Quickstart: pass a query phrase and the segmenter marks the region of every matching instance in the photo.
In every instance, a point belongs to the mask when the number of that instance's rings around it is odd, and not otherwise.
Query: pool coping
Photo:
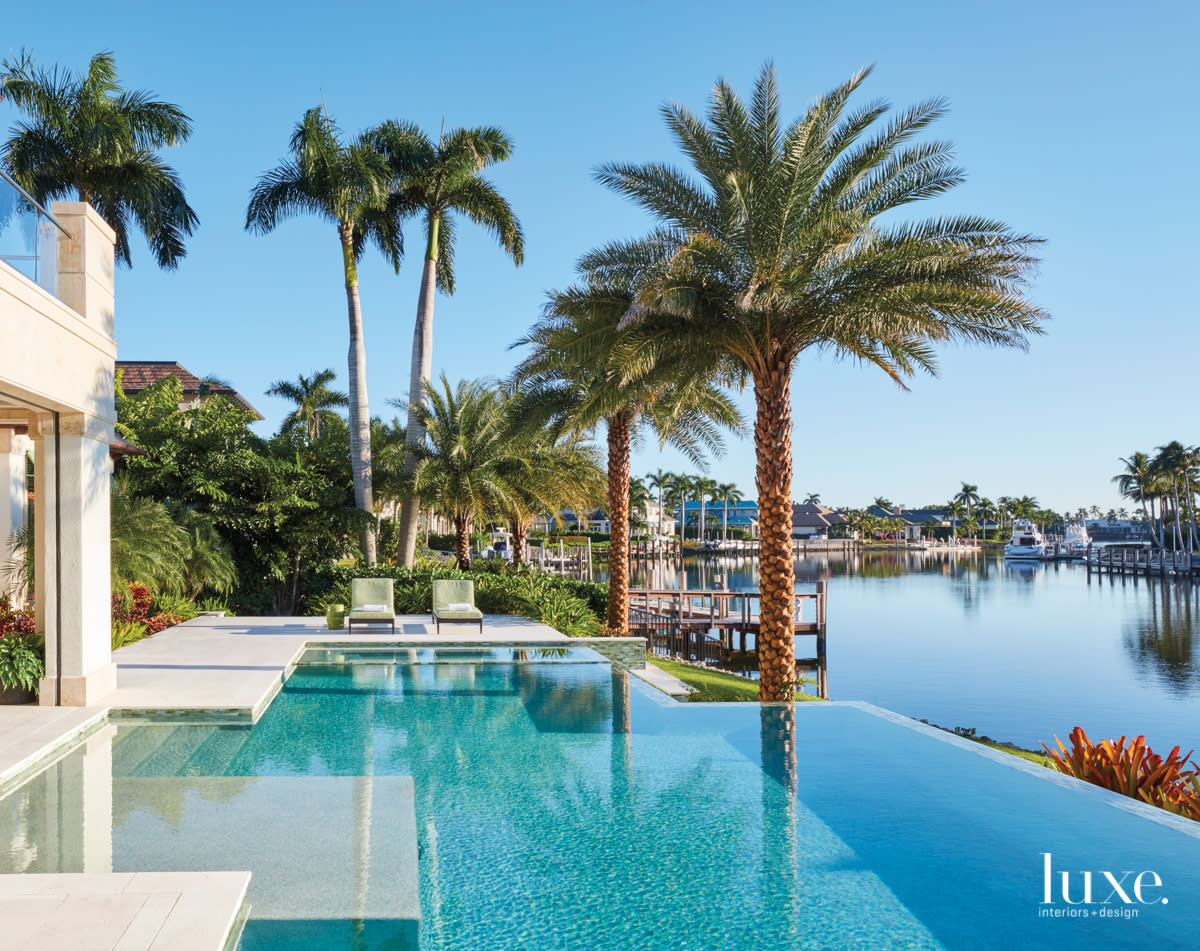
[[[1200,840],[1200,823],[1047,767],[995,749],[865,701],[828,701],[824,703],[793,703],[791,707],[813,712],[804,715],[820,715],[818,711],[834,708],[852,708],[903,727],[938,741],[985,758],[994,762],[1083,795],[1089,796],[1111,806]],[[668,708],[720,708],[730,706],[729,702],[701,702],[681,704],[664,698],[659,704]]]

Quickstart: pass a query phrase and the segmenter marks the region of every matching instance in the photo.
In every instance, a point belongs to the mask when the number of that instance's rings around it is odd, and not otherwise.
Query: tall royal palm
[[[699,463],[705,450],[718,453],[722,448],[720,428],[741,430],[741,420],[735,408],[711,374],[693,371],[671,361],[658,362],[637,377],[628,376],[624,348],[630,333],[622,329],[622,320],[633,304],[633,294],[627,287],[585,285],[552,294],[542,317],[516,346],[529,345],[533,349],[518,367],[516,374],[531,409],[531,418],[548,417],[579,433],[603,423],[607,431],[608,467],[608,509],[611,526],[608,631],[621,636],[628,633],[630,481],[631,445],[641,430],[651,429],[663,444],[671,443]]]
[[[304,428],[310,443],[318,438],[326,426],[341,419],[334,407],[345,407],[349,405],[347,394],[328,388],[337,375],[332,369],[324,369],[307,378],[301,373],[295,382],[283,380],[275,381],[267,391],[267,395],[282,397],[294,403],[296,408],[284,418],[280,429],[281,433],[297,428]]]
[[[599,169],[599,179],[655,215],[661,227],[644,240],[611,245],[584,260],[594,279],[626,278],[642,288],[638,301],[649,312],[674,314],[680,342],[694,357],[734,363],[754,382],[756,477],[761,523],[761,624],[758,638],[761,700],[784,700],[794,696],[794,568],[791,544],[792,422],[790,388],[798,357],[819,350],[877,365],[898,383],[918,371],[936,372],[933,344],[954,340],[1023,348],[1045,315],[1023,295],[1035,240],[987,217],[951,215],[907,224],[896,217],[901,206],[943,193],[962,180],[944,141],[917,142],[913,139],[946,111],[940,99],[922,103],[879,125],[888,105],[877,101],[851,111],[848,101],[869,74],[866,69],[815,102],[790,125],[781,120],[774,69],[763,68],[748,105],[722,80],[715,85],[706,122],[677,103],[662,110],[670,131],[694,168],[690,175],[664,164],[608,164]]]
[[[675,478],[674,474],[658,468],[654,473],[647,475],[646,480],[649,487],[657,493],[658,511],[658,519],[655,534],[662,535],[664,493],[668,491],[671,481]]]
[[[729,483],[717,484],[714,494],[714,498],[722,502],[722,534],[721,538],[723,546],[728,540],[728,522],[729,508],[731,504],[735,506],[743,500],[743,493],[735,484]]]
[[[375,244],[398,272],[404,247],[397,217],[389,213],[388,200],[392,174],[386,160],[374,147],[368,135],[361,135],[347,143],[342,141],[337,126],[320,107],[308,110],[294,129],[290,142],[291,158],[263,175],[252,189],[244,227],[255,234],[268,234],[283,220],[301,214],[314,214],[335,226],[340,247],[349,323],[349,349],[348,353],[350,445],[355,504],[374,519],[369,408],[366,383],[366,357],[358,282],[357,265],[368,242]],[[368,565],[376,560],[376,541],[373,529],[364,527],[361,538],[362,553]]]
[[[715,494],[718,484],[713,479],[702,477],[696,481],[696,489],[699,499],[700,506],[699,511],[699,528],[698,539],[702,547],[706,540],[706,521],[707,517],[706,502],[710,499],[715,499]]]
[[[967,517],[971,517],[973,506],[979,502],[981,498],[978,491],[978,486],[970,484],[966,482],[962,482],[960,491],[953,497],[964,505]]]
[[[436,290],[452,295],[456,286],[453,262],[456,219],[460,215],[489,231],[518,266],[523,262],[524,246],[522,230],[510,205],[481,173],[486,167],[508,159],[514,147],[505,131],[490,127],[460,128],[441,134],[436,144],[415,125],[389,121],[372,132],[372,142],[387,158],[396,179],[390,203],[396,217],[421,216],[424,222],[426,247],[418,301],[411,359],[407,435],[409,447],[421,447],[425,435],[420,425],[420,410],[429,403],[425,387],[432,374],[433,326]],[[403,565],[412,567],[421,503],[417,495],[405,500],[401,514],[399,553]],[[416,455],[412,455],[408,464],[415,467]]]
[[[91,204],[116,233],[115,253],[120,261],[130,265],[129,228],[131,224],[143,232],[160,267],[173,269],[186,254],[184,239],[192,234],[199,220],[187,202],[178,174],[157,155],[160,149],[181,144],[191,133],[190,118],[177,106],[153,98],[151,92],[122,90],[111,53],[99,53],[91,59],[87,72],[80,78],[67,71],[39,69],[26,57],[0,63],[0,99],[6,99],[29,117],[17,123],[3,149],[3,160],[13,177],[42,204],[72,196]]]

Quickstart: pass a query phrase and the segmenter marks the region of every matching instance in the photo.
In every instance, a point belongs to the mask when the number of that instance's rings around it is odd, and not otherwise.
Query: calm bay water
[[[810,590],[817,579],[829,581],[828,660],[831,698],[841,700],[862,700],[947,727],[973,727],[979,734],[1033,748],[1081,725],[1092,739],[1141,734],[1162,754],[1175,745],[1200,749],[1200,586],[1172,582],[1088,577],[1081,564],[1009,564],[993,555],[881,552],[863,555],[811,554],[797,562],[797,590]],[[711,588],[723,572],[732,591],[757,588],[757,564],[753,559],[709,558],[687,561],[688,588]],[[648,578],[644,569],[634,574],[634,586],[676,587],[674,570],[663,567]]]

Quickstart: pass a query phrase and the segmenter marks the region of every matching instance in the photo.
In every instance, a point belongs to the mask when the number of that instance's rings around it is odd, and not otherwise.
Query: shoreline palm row
[[[762,701],[791,701],[795,690],[792,531],[792,384],[801,357],[816,352],[876,366],[901,387],[915,373],[937,374],[936,347],[953,341],[1024,349],[1046,316],[1025,294],[1039,239],[984,216],[950,215],[905,221],[906,206],[942,195],[964,180],[946,141],[920,138],[947,110],[937,98],[894,113],[884,101],[851,102],[871,72],[866,68],[815,101],[793,122],[783,119],[773,66],[762,68],[748,101],[718,80],[703,118],[676,102],[662,107],[661,115],[686,164],[609,162],[598,167],[595,179],[648,213],[646,234],[601,244],[580,258],[572,284],[549,293],[542,315],[516,344],[525,350],[508,386],[529,407],[523,418],[557,438],[605,427],[612,544],[608,631],[627,634],[630,456],[632,443],[644,430],[696,460],[723,447],[722,431],[753,431],[760,530],[759,696]],[[435,289],[453,291],[452,249],[458,214],[490,230],[516,264],[523,258],[523,238],[514,213],[480,171],[512,154],[512,142],[497,128],[454,130],[434,143],[409,123],[387,121],[346,142],[324,109],[311,109],[294,129],[290,158],[262,177],[252,193],[245,226],[264,234],[295,213],[315,214],[336,225],[343,262],[350,333],[351,452],[356,504],[372,509],[370,430],[356,264],[371,243],[397,268],[403,251],[402,223],[413,216],[423,220],[425,245],[409,393],[401,561],[411,565],[420,490],[420,455],[429,448],[421,411],[428,408]],[[182,240],[197,224],[176,177],[156,153],[187,138],[190,122],[177,107],[120,90],[111,56],[102,54],[83,79],[38,70],[26,58],[2,64],[4,96],[29,115],[5,146],[4,160],[16,179],[42,202],[75,193],[120,226],[118,253],[128,261],[125,222],[132,216],[168,268],[183,255]],[[123,176],[130,155],[157,172],[156,184],[144,188]],[[743,425],[729,394],[749,385],[754,395],[754,422]],[[374,535],[368,526],[360,540],[365,561],[375,560]]]

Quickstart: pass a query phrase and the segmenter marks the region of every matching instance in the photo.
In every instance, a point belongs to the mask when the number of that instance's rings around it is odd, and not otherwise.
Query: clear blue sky
[[[595,164],[608,160],[678,160],[656,109],[672,98],[700,111],[718,75],[746,93],[762,62],[775,59],[788,116],[866,63],[877,64],[865,92],[902,106],[933,94],[950,98],[952,113],[933,134],[953,140],[969,181],[921,214],[968,211],[994,216],[1048,239],[1033,295],[1055,318],[1029,354],[951,349],[943,354],[940,380],[920,379],[904,394],[877,371],[815,358],[802,359],[795,380],[795,497],[816,490],[827,503],[862,504],[880,493],[909,506],[944,500],[966,479],[988,496],[1032,494],[1054,508],[1120,504],[1108,481],[1120,456],[1174,439],[1200,442],[1190,387],[1200,339],[1194,301],[1196,192],[1191,175],[1197,151],[1195,45],[1200,19],[1191,3],[1157,3],[1151,12],[1116,3],[808,3],[389,3],[85,4],[66,1],[49,13],[35,4],[8,4],[0,44],[5,53],[28,47],[40,61],[82,69],[95,51],[111,48],[126,87],[148,89],[184,108],[196,124],[192,140],[170,153],[202,222],[179,271],[158,273],[139,239],[132,269],[118,274],[117,337],[123,359],[176,359],[193,371],[228,379],[276,424],[286,407],[262,394],[272,381],[329,366],[345,381],[347,332],[339,253],[333,228],[313,220],[293,220],[264,238],[242,232],[247,193],[255,178],[282,158],[293,123],[324,94],[332,114],[349,133],[391,117],[410,119],[435,134],[439,125],[502,125],[516,140],[515,156],[492,176],[519,214],[527,236],[526,264],[517,270],[485,236],[460,227],[457,295],[437,303],[434,367],[456,378],[506,374],[515,361],[508,347],[537,315],[547,289],[569,283],[576,256],[598,243],[643,232],[648,220],[590,178]],[[421,254],[417,227],[398,278],[374,255],[360,269],[372,410],[389,415],[386,398],[405,396]],[[710,465],[710,475],[753,494],[753,446],[744,440]],[[647,445],[636,454],[634,471],[686,468],[679,456]],[[0,103],[0,124],[11,124],[13,110]]]

